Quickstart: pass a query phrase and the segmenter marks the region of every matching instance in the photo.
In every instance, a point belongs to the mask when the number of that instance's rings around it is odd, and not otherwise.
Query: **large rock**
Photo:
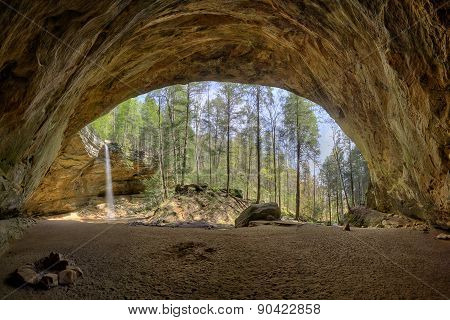
[[[0,3],[0,44],[0,211],[3,216],[22,211],[26,202],[39,185],[60,151],[69,144],[73,136],[88,123],[129,97],[171,84],[205,80],[220,80],[264,84],[288,89],[323,106],[358,146],[368,163],[372,183],[370,205],[382,211],[392,210],[445,226],[450,226],[448,177],[450,154],[448,139],[449,115],[448,76],[448,6],[445,1],[417,0],[392,1],[386,0],[347,0],[341,1],[287,0],[256,1],[252,0],[146,1],[117,0],[94,1],[85,0],[33,1],[12,0]],[[32,23],[22,17],[33,17]]]
[[[72,137],[68,143],[61,151],[48,172],[39,186],[33,193],[31,197],[25,204],[25,210],[30,214],[44,214],[61,213],[73,211],[89,204],[94,204],[98,202],[104,202],[105,188],[105,155],[104,144],[91,129],[85,128]],[[153,175],[155,169],[140,158],[133,157],[133,159],[127,158],[116,144],[109,144],[109,149],[111,161],[111,172],[114,195],[129,195],[141,193],[146,188],[142,180]]]
[[[21,287],[25,284],[33,286],[36,288],[50,289],[59,285],[72,285],[78,278],[83,276],[82,270],[78,267],[72,264],[59,253],[55,252],[51,252],[50,254],[34,262],[20,266],[7,280],[7,281],[16,286]]]
[[[33,285],[37,284],[40,280],[40,278],[41,278],[36,270],[32,264],[27,264],[22,266],[21,266],[17,269],[15,273],[20,284],[24,284]]]
[[[276,220],[280,219],[281,215],[281,211],[277,203],[262,203],[260,204],[253,204],[246,208],[239,216],[235,221],[235,227],[245,227],[249,226],[249,221],[262,220]]]
[[[70,285],[74,283],[77,279],[78,278],[78,274],[75,270],[69,269],[65,269],[67,270],[60,271],[58,274],[58,283],[61,285]]]
[[[390,213],[385,213],[361,206],[357,206],[352,208],[348,214],[348,221],[352,226],[361,227],[370,227],[393,228],[410,228],[425,231],[429,231],[429,226],[422,221],[404,216]]]
[[[58,286],[58,274],[54,273],[47,273],[43,275],[39,282],[39,283],[43,288],[48,289]]]

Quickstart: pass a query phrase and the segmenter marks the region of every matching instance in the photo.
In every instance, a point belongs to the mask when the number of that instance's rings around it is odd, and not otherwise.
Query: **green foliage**
[[[322,164],[317,163],[319,152],[319,136],[318,121],[311,102],[293,94],[269,87],[228,83],[203,82],[172,86],[153,91],[143,96],[122,102],[114,110],[94,121],[91,125],[102,139],[109,140],[120,144],[124,151],[130,154],[135,150],[143,150],[148,161],[161,165],[164,177],[158,170],[154,177],[145,181],[146,189],[145,193],[151,207],[163,200],[164,190],[163,177],[169,193],[181,180],[183,159],[186,155],[185,183],[205,183],[218,190],[225,187],[227,179],[227,148],[228,114],[230,119],[230,189],[242,189],[243,196],[252,199],[256,198],[257,173],[256,166],[256,93],[259,92],[261,132],[261,201],[275,201],[280,203],[284,216],[292,217],[295,211],[297,142],[300,146],[300,177],[301,215],[312,219],[329,220],[330,202],[333,213],[333,220],[337,220],[336,203],[341,207],[343,189],[355,199],[355,203],[365,203],[364,194],[368,184],[368,170],[361,153],[342,136],[335,148],[342,159],[342,170],[344,178],[344,188],[340,180],[336,160],[333,155],[328,156]],[[187,136],[186,154],[184,154],[184,140]],[[313,160],[317,165],[314,173],[312,169]],[[161,130],[159,126],[159,109],[161,118]],[[275,178],[277,183],[275,192]]]
[[[149,210],[159,205],[163,200],[163,193],[161,189],[161,181],[159,176],[156,175],[152,177],[144,180],[145,189],[144,193],[146,197]]]
[[[301,153],[304,158],[311,158],[315,156],[319,153],[319,145],[318,141],[319,135],[317,120],[312,108],[313,104],[307,100],[290,93],[287,98],[283,109],[284,115],[284,125],[285,135],[294,146],[297,142],[297,135],[300,137],[300,143]]]

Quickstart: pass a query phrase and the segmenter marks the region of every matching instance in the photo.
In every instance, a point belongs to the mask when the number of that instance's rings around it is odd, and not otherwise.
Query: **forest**
[[[332,223],[340,223],[350,207],[366,204],[366,193],[369,182],[368,170],[365,160],[355,145],[329,117],[320,117],[324,112],[321,107],[304,98],[280,89],[263,86],[232,83],[199,82],[162,88],[123,102],[110,112],[89,125],[103,139],[117,143],[129,157],[137,150],[144,154],[145,159],[158,167],[158,174],[146,181],[148,200],[155,205],[172,194],[177,184],[208,184],[212,188],[223,189],[255,202],[277,202],[284,215],[291,218]],[[321,120],[330,128],[332,148],[330,153],[321,157],[319,140]]]

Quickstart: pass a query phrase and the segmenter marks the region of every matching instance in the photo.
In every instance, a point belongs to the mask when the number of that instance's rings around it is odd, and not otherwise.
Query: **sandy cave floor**
[[[50,221],[42,220],[26,231],[23,238],[14,242],[6,253],[0,257],[0,278],[4,279],[20,265],[34,261],[54,250],[67,255],[84,270],[85,276],[72,287],[59,287],[44,291],[27,288],[17,290],[5,283],[0,283],[0,297],[10,299],[444,299],[450,297],[450,241],[434,240],[434,230],[428,234],[416,230],[400,229],[364,229],[352,228],[352,232],[345,232],[340,228],[315,225],[304,225],[300,227],[286,227],[264,226],[251,228],[216,230],[149,227],[123,224],[89,223],[70,221]]]

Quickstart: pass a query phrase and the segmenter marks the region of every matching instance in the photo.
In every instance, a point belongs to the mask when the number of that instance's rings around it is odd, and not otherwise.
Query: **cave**
[[[27,201],[39,197],[39,187],[58,155],[81,129],[125,100],[158,88],[197,81],[223,81],[259,84],[285,89],[321,105],[355,143],[367,161],[370,173],[368,206],[379,211],[405,215],[444,229],[450,228],[449,199],[449,171],[450,167],[448,69],[448,4],[444,1],[413,0],[399,1],[376,0],[316,1],[249,0],[85,1],[38,2],[7,0],[0,3],[0,23],[3,29],[0,37],[0,219],[25,215]]]
[[[191,2],[106,1],[99,3],[80,1],[51,4],[10,1],[2,4],[1,22],[4,30],[1,35],[0,134],[2,138],[0,163],[1,175],[0,206],[3,217],[21,212],[24,203],[37,187],[61,148],[69,138],[84,126],[122,101],[143,92],[176,83],[205,80],[241,81],[285,88],[322,105],[357,145],[368,162],[371,175],[371,206],[382,211],[393,210],[448,227],[448,171],[449,165],[448,128],[447,56],[448,38],[443,13],[447,8],[436,2],[408,1],[400,3],[388,1],[353,1],[316,3],[312,1],[291,2],[279,1],[232,1],[221,3],[206,0]]]

